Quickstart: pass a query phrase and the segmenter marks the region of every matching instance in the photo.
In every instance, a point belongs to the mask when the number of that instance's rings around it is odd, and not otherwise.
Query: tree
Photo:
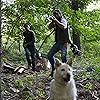
[[[79,20],[77,20],[77,16],[76,12],[81,9],[82,11],[85,7],[86,8],[87,5],[93,1],[96,1],[94,0],[71,0],[71,7],[73,11],[72,20],[74,23]],[[80,42],[80,32],[73,24],[73,29],[72,27],[73,31],[73,43],[77,45],[79,49],[81,49]],[[97,1],[99,0],[95,0]],[[75,17],[76,17],[76,18],[75,19]]]
[[[1,14],[2,16],[1,11],[1,0],[0,1],[0,85],[1,83],[1,71],[2,61],[1,60],[2,56],[2,52],[1,43],[2,45],[1,40],[2,37],[1,32]],[[1,94],[2,96],[1,91],[2,93],[1,89],[1,85],[0,88],[0,100],[2,100]]]

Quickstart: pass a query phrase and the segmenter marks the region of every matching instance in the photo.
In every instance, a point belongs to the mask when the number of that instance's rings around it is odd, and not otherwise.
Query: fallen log
[[[13,73],[14,75],[15,73],[22,74],[25,70],[25,68],[21,66],[22,67],[18,67],[14,68],[11,64],[5,63],[3,65],[3,70],[7,70],[6,73],[9,73],[9,71]]]
[[[15,67],[14,73],[22,74],[25,70],[25,68],[23,67],[17,67],[16,69]]]
[[[14,72],[15,68],[10,65],[8,65],[4,63],[3,65],[3,69],[7,69],[12,72]]]

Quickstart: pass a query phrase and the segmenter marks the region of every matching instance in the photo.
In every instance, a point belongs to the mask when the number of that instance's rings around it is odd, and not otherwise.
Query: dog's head
[[[57,80],[63,80],[65,82],[69,82],[72,78],[73,77],[72,70],[71,65],[72,67],[72,59],[68,60],[68,62],[64,63],[62,63],[59,59],[55,59],[55,67],[56,69],[55,78],[60,78]]]

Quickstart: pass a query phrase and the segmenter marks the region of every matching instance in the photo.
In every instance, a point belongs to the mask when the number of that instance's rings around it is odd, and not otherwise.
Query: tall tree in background
[[[75,13],[81,9],[82,11],[85,7],[86,9],[86,7],[88,4],[93,2],[94,1],[99,1],[97,0],[70,0],[71,2],[71,9],[73,10],[72,21],[74,24],[73,26],[72,24],[73,36],[73,43],[77,45],[79,49],[81,49],[80,42],[80,33],[79,29],[76,28],[78,27],[75,27],[75,23],[80,21],[77,19],[77,13]]]
[[[79,49],[81,49],[80,42],[80,34],[76,28],[76,27],[73,26],[72,28],[73,32],[72,30],[73,36],[73,43],[77,45]],[[79,5],[77,0],[72,0],[72,2],[70,3],[72,3],[71,7],[74,12],[73,13],[72,17],[72,21],[75,23],[74,21],[76,21],[74,19],[78,18],[77,17],[76,12],[76,10],[77,12],[79,8],[78,4]],[[75,17],[76,17],[76,18],[75,18]]]
[[[0,1],[0,85],[1,83],[1,70],[2,62],[1,61],[2,51],[1,48],[2,50],[1,45],[1,37],[2,39],[1,30],[1,0]],[[1,93],[1,84],[0,87],[0,100],[2,100]]]

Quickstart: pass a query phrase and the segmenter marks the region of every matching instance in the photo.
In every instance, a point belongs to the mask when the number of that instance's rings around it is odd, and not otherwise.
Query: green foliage
[[[88,90],[92,90],[93,88],[93,87],[92,83],[89,82],[85,84],[87,85],[83,86]]]
[[[12,38],[16,41],[18,42],[22,40],[22,34],[21,34],[23,30],[23,24],[26,22],[30,22],[32,25],[36,33],[36,37],[38,42],[39,47],[43,39],[48,35],[49,31],[47,27],[47,25],[48,21],[46,21],[46,17],[50,16],[52,14],[52,10],[56,8],[60,8],[64,14],[66,16],[67,16],[69,22],[71,26],[75,27],[78,31],[90,40],[87,41],[91,41],[98,40],[100,39],[99,32],[100,31],[98,27],[100,26],[98,22],[100,21],[100,19],[99,15],[100,11],[86,12],[87,11],[83,12],[82,10],[78,10],[75,15],[73,11],[73,10],[70,9],[69,2],[64,0],[52,0],[54,1],[48,0],[15,0],[13,4],[7,5],[9,4],[3,4],[4,6],[2,10],[3,16],[4,16],[3,23],[3,34],[6,35],[6,40],[7,44],[10,40],[10,38]],[[86,0],[83,2],[82,0],[78,0],[79,6],[81,3],[81,7],[85,6],[94,0]],[[48,42],[47,40],[46,42]]]
[[[37,74],[34,73],[29,75],[25,74],[27,75],[23,74],[26,76],[22,76],[24,75],[17,77],[17,78],[14,82],[15,85],[14,86],[18,89],[20,90],[19,96],[21,100],[37,100],[35,99],[39,98],[37,99],[42,98],[46,99],[47,95],[46,97],[46,91],[44,91],[45,89],[45,85],[46,87],[45,82],[47,81],[46,77],[47,77],[45,72],[45,80],[43,74],[44,73],[40,74],[41,73]]]
[[[21,88],[28,87],[26,86],[27,84],[29,88],[30,87],[32,86],[33,76],[29,75],[29,76],[16,80],[15,79],[15,83],[16,87]]]

